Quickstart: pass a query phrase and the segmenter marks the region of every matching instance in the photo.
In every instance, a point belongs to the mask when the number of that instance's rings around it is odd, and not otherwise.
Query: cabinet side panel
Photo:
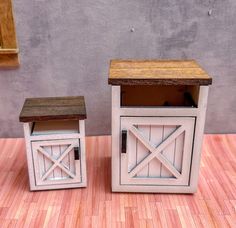
[[[34,190],[35,188],[36,183],[35,182],[35,176],[33,163],[32,148],[30,139],[31,129],[31,123],[25,123],[23,124],[24,130],[25,142],[26,146],[27,164],[28,168],[28,172],[29,180],[30,190]]]
[[[112,173],[112,190],[114,191],[119,188],[120,184],[120,153],[119,149],[120,145],[120,99],[120,86],[112,86],[112,167],[111,165]]]
[[[192,189],[192,192],[195,192],[197,189],[197,187],[199,172],[201,157],[202,144],[204,131],[205,119],[207,105],[208,93],[209,87],[207,86],[200,86],[198,104],[198,114],[196,119],[195,132],[193,146],[193,151],[192,162],[190,180],[190,185]]]
[[[79,175],[79,177],[78,177],[84,187],[87,186],[87,176],[86,159],[86,152],[85,135],[85,120],[80,120],[79,122],[80,132],[82,136],[78,141],[80,149],[80,160],[76,160],[75,162],[76,168],[76,175]],[[78,167],[77,165],[78,163]]]

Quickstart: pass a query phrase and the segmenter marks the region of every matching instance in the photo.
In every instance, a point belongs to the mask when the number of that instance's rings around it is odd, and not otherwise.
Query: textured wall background
[[[236,132],[236,0],[96,0],[13,0],[21,61],[21,67],[16,70],[0,70],[0,137],[18,137],[23,136],[22,126],[18,121],[18,116],[25,97],[77,95],[85,95],[87,105],[88,119],[86,125],[87,135],[110,134],[110,122],[111,118],[110,105],[110,87],[107,83],[109,60],[113,58],[188,58],[197,60],[213,78],[213,85],[210,90],[206,127],[206,132],[211,133]],[[209,10],[212,10],[211,16],[207,15]],[[134,32],[130,32],[131,28],[134,28]]]

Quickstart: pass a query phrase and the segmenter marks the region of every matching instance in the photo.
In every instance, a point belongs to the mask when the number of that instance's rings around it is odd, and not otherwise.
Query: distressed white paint
[[[201,153],[201,148],[208,94],[208,86],[200,86],[198,104],[198,108],[184,107],[150,107],[126,107],[124,108],[120,107],[120,86],[112,86],[112,191],[139,192],[162,192],[185,193],[191,193],[196,192]],[[128,125],[127,140],[127,154],[121,154],[121,130],[127,130]],[[139,134],[135,136],[135,130],[131,127],[135,127],[144,137]],[[160,148],[162,152],[155,153],[153,147]],[[167,137],[171,139],[165,146],[165,138]],[[177,132],[176,137],[172,137],[173,132]],[[131,120],[129,125],[124,119]],[[165,148],[161,148],[163,140]],[[186,124],[181,120],[187,120]],[[130,151],[136,151],[132,154]]]
[[[120,154],[120,86],[112,86],[112,164],[111,168],[112,174],[112,188],[113,190],[120,186],[120,156],[124,156]]]
[[[85,133],[84,120],[80,120],[78,125],[77,120],[74,127],[70,122],[65,122],[64,128],[66,132],[61,131],[57,126],[55,132],[51,127],[48,135],[48,130],[44,130],[41,125],[38,129],[37,127],[36,135],[32,134],[32,123],[25,123],[24,126],[27,155],[28,168],[30,184],[30,189],[33,190],[55,189],[66,188],[85,187],[87,183],[85,144]],[[79,147],[80,155],[80,159],[75,161],[74,153],[74,147]],[[75,133],[75,127],[79,133]],[[67,129],[73,129],[71,132]],[[70,123],[67,127],[66,123]]]
[[[178,118],[170,117],[121,117],[121,129],[125,129],[131,132],[137,139],[139,143],[136,143],[136,149],[132,144],[134,140],[130,141],[127,138],[127,153],[122,155],[121,162],[121,184],[161,184],[170,185],[172,184],[187,185],[189,180],[191,156],[187,151],[191,151],[191,147],[193,138],[194,126],[195,119],[190,117],[176,117]],[[161,137],[157,139],[155,134],[151,136],[157,140],[155,145],[150,140],[150,126],[154,127],[159,126],[161,133],[157,134]],[[153,176],[150,174],[149,165],[156,158],[162,166],[158,165],[155,171],[159,173],[159,176]],[[129,158],[133,156],[138,158],[136,164],[130,172],[127,172],[127,164],[129,167]],[[175,150],[175,140],[183,140],[184,145],[180,151],[179,149],[179,155]],[[175,166],[181,167],[182,162],[185,164],[179,172]],[[184,131],[186,136],[186,138],[179,137]],[[174,164],[175,158],[180,161],[178,164]],[[166,127],[168,130],[166,134],[164,132]],[[163,170],[167,171],[163,175]],[[160,127],[161,123],[165,126]],[[143,152],[145,147],[145,155]],[[140,145],[142,145],[141,150],[140,149]],[[142,128],[138,127],[142,125]]]
[[[207,86],[200,86],[199,96],[198,103],[198,107],[199,111],[197,116],[196,119],[196,123],[194,141],[192,159],[193,160],[191,169],[190,184],[193,190],[193,192],[197,192],[197,187],[199,172],[201,158],[202,146],[203,136],[204,132],[205,120],[208,96],[209,87]]]

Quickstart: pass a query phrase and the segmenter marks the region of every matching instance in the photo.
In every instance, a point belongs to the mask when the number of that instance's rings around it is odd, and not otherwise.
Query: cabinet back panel
[[[128,85],[122,85],[121,88],[121,106],[197,106],[198,102],[199,86],[188,86],[182,85],[174,86],[152,85],[136,85],[132,86]],[[185,94],[188,93],[194,103],[194,105],[186,99]]]

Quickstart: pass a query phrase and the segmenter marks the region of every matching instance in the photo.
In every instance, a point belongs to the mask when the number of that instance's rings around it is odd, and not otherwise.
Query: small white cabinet
[[[85,106],[83,97],[60,97],[58,98],[30,98],[26,100],[20,115],[20,121],[24,122],[24,130],[26,145],[27,158],[30,186],[30,190],[37,190],[58,189],[67,188],[86,187],[87,180],[86,175],[85,140],[85,131],[84,120],[86,117]]]
[[[197,188],[197,184],[201,154],[201,148],[204,126],[208,92],[208,86],[211,82],[211,78],[193,61],[143,61],[121,60],[111,61],[109,82],[112,86],[112,190],[116,192],[153,192],[194,193]]]
[[[42,186],[58,184],[62,184],[81,183],[82,179],[81,176],[81,172],[80,167],[81,169],[80,150],[81,150],[80,145],[80,139],[66,139],[68,140],[34,141],[32,143],[32,150],[34,169],[35,177],[35,181],[37,186]]]

